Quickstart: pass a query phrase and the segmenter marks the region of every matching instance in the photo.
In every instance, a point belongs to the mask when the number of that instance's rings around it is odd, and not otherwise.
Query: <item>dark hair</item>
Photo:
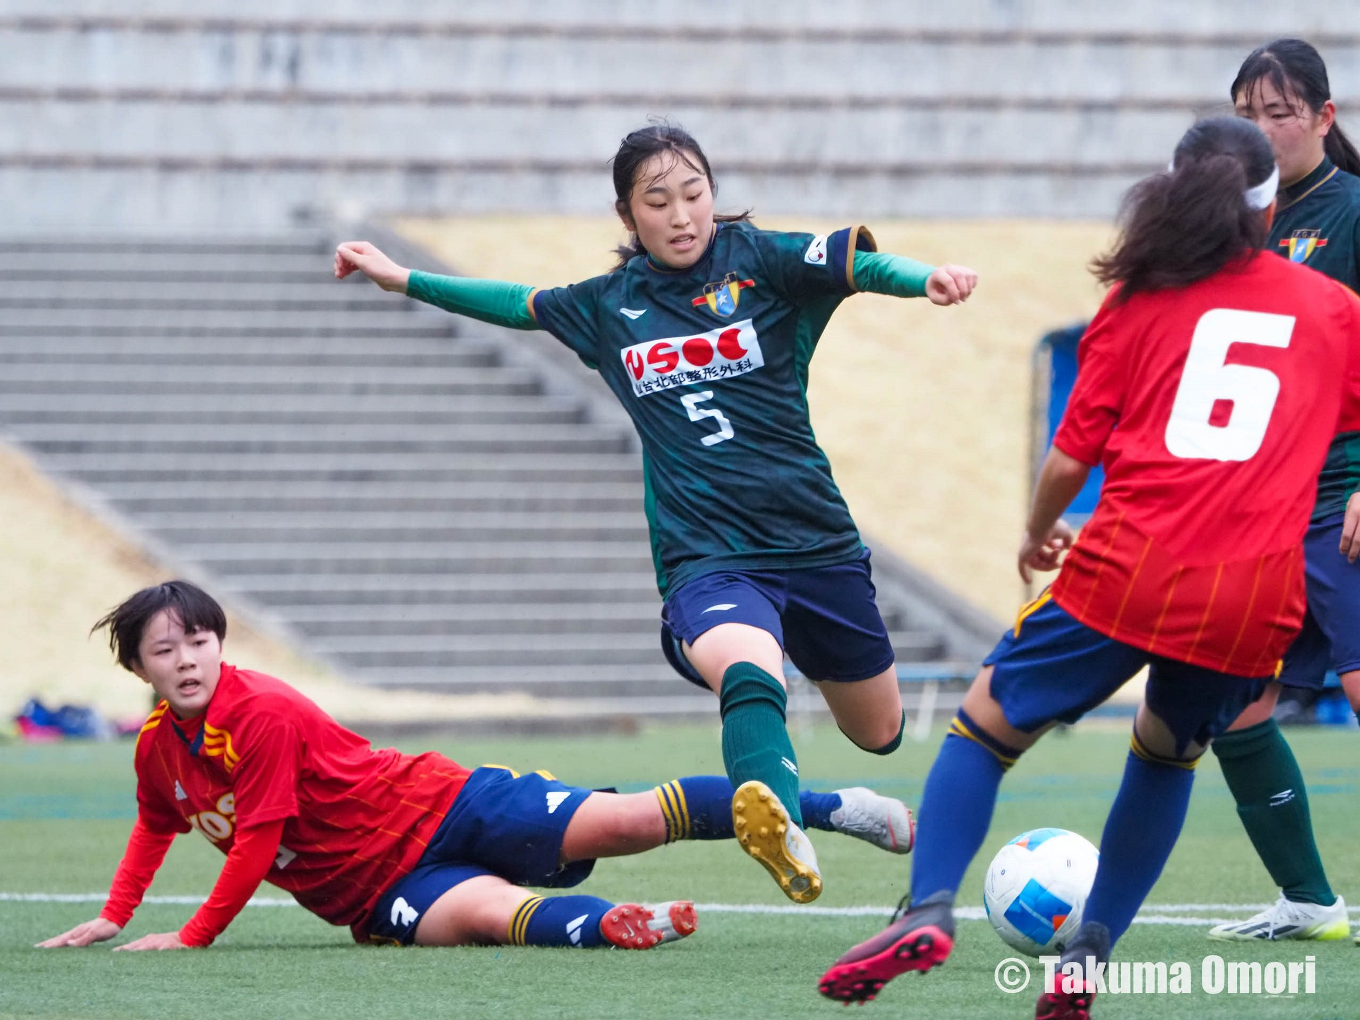
[[[174,580],[140,590],[110,611],[92,627],[91,633],[105,627],[109,628],[109,646],[122,668],[132,671],[134,663],[139,665],[139,647],[147,623],[158,613],[167,609],[177,617],[187,634],[205,630],[214,632],[220,640],[225,638],[227,626],[225,614],[221,606],[203,590],[184,580]]]
[[[1272,148],[1262,132],[1249,120],[1233,117],[1214,117],[1196,122],[1176,146],[1172,170],[1154,175],[1133,186],[1121,205],[1122,232],[1114,250],[1092,261],[1092,271],[1104,284],[1121,283],[1121,301],[1141,291],[1188,285],[1214,274],[1233,259],[1263,249],[1269,228],[1262,210],[1249,207],[1244,191],[1265,182],[1276,169]]]
[[[1235,101],[1239,94],[1253,90],[1263,80],[1267,80],[1286,98],[1295,97],[1316,113],[1321,113],[1324,104],[1332,98],[1325,63],[1316,49],[1304,40],[1287,38],[1276,40],[1253,51],[1243,62],[1230,88],[1230,98]],[[1360,176],[1360,154],[1335,121],[1324,139],[1324,150],[1333,163],[1345,172]]]
[[[680,126],[662,121],[631,132],[621,140],[619,148],[611,162],[616,198],[616,210],[621,215],[630,214],[629,199],[645,164],[654,156],[669,153],[676,160],[705,175],[711,191],[716,194],[716,186],[708,160],[698,142]],[[634,232],[628,244],[614,249],[619,260],[614,269],[622,269],[632,258],[648,254]],[[748,221],[751,213],[747,210],[739,214],[714,214],[715,222]]]

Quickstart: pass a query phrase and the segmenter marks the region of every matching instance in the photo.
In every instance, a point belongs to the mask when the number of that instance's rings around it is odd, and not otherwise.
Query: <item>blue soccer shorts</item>
[[[850,563],[817,568],[759,571],[721,571],[696,577],[668,596],[662,610],[661,645],[668,662],[684,678],[707,690],[707,685],[685,656],[681,644],[691,644],[707,630],[724,623],[743,623],[770,632],[802,674],[812,681],[854,682],[876,676],[894,664],[894,651],[876,602],[867,548],[860,559]]]
[[[1145,666],[1150,667],[1145,699],[1150,709],[1173,733],[1178,757],[1192,744],[1204,745],[1227,729],[1244,708],[1260,697],[1271,677],[1247,678],[1227,674],[1156,655],[1108,637],[1074,619],[1045,593],[1026,607],[983,664],[994,667],[989,689],[1011,727],[1029,733],[1055,721],[1073,723],[1107,699]]]
[[[570,887],[586,880],[596,861],[585,860],[559,866],[562,842],[567,826],[581,804],[595,791],[566,785],[541,772],[520,776],[511,770],[497,766],[484,766],[472,772],[415,868],[384,891],[376,903],[369,924],[370,941],[411,945],[420,919],[443,894],[468,879],[492,874],[515,884],[542,887]]]
[[[1309,689],[1321,689],[1329,669],[1341,674],[1360,669],[1360,560],[1351,564],[1339,550],[1344,515],[1338,515],[1310,527],[1305,538],[1305,559],[1308,608],[1301,632],[1286,652],[1279,682],[1287,686]]]

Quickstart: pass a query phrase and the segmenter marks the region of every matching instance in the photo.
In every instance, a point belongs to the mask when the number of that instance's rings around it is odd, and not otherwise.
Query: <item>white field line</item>
[[[1184,904],[1146,904],[1133,923],[1193,926],[1211,925],[1241,919],[1237,917],[1197,916],[1206,912],[1252,913],[1268,908],[1269,904],[1188,903]],[[785,905],[698,903],[694,905],[700,913],[729,913],[771,916],[791,915],[849,917],[888,917],[895,908],[888,906],[827,907]],[[26,893],[0,892],[0,902],[43,903],[104,904],[105,893]],[[145,904],[199,906],[205,899],[201,896],[162,896],[145,896]],[[296,901],[289,899],[255,897],[248,901],[247,907],[296,907]],[[986,915],[981,906],[962,906],[955,909],[955,917],[961,920],[984,920]],[[1350,907],[1351,916],[1360,915],[1360,907]]]

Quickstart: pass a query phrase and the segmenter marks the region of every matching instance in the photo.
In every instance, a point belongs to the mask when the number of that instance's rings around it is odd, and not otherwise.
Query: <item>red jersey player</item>
[[[40,944],[44,947],[81,946],[112,938],[128,923],[176,835],[196,829],[228,856],[211,896],[179,932],[146,935],[118,949],[172,949],[210,945],[265,880],[291,893],[300,904],[332,924],[349,925],[356,940],[431,945],[498,943],[646,949],[695,931],[694,907],[683,900],[652,908],[583,896],[531,896],[521,886],[564,887],[584,881],[598,857],[638,853],[674,840],[733,838],[730,806],[734,790],[726,777],[685,777],[641,794],[621,795],[571,787],[542,772],[522,776],[495,765],[471,770],[433,752],[413,756],[372,747],[281,680],[221,662],[226,616],[214,599],[190,583],[174,581],[139,591],[101,620],[120,663],[152,686],[161,699],[140,732],[135,753],[138,817],[101,916]],[[803,793],[803,807],[817,827],[851,834],[898,853],[911,850],[911,815],[900,802],[857,788],[828,794]]]
[[[986,835],[1002,773],[1054,723],[1075,721],[1146,666],[1149,677],[1121,787],[1104,829],[1097,874],[1077,932],[1035,1014],[1044,1020],[1087,1018],[1095,989],[1081,978],[1084,960],[1106,961],[1164,866],[1183,823],[1198,756],[1263,690],[1303,620],[1303,540],[1325,454],[1333,436],[1360,421],[1360,299],[1319,273],[1263,253],[1279,177],[1270,145],[1253,123],[1219,117],[1194,124],[1177,146],[1172,169],[1142,182],[1127,199],[1125,230],[1115,251],[1094,263],[1099,277],[1115,285],[1082,342],[1077,384],[1040,479],[1019,554],[1020,573],[1055,569],[1073,534],[1059,518],[1097,462],[1107,476],[1097,509],[1050,589],[1020,612],[967,693],[925,784],[910,897],[886,931],[847,952],[822,978],[821,993],[844,1002],[869,999],[899,972],[936,967],[953,949],[953,894]],[[1054,930],[1074,908],[1054,909]]]

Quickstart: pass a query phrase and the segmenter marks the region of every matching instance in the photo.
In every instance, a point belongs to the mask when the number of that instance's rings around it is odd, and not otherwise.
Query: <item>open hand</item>
[[[1018,555],[1018,564],[1020,576],[1026,584],[1030,583],[1033,571],[1047,572],[1058,569],[1062,553],[1072,547],[1074,534],[1071,527],[1064,521],[1060,519],[1049,530],[1047,535],[1039,539],[1026,532],[1023,538]]]
[[[969,268],[950,264],[945,264],[935,269],[926,281],[926,295],[931,302],[937,305],[946,306],[965,302],[978,283],[978,274]]]
[[[410,270],[397,265],[377,247],[366,241],[342,242],[337,248],[334,261],[334,274],[337,279],[344,279],[357,269],[363,273],[385,290],[406,294]]]
[[[148,934],[122,946],[115,947],[114,951],[170,950],[190,948],[181,941],[177,932],[170,933]]]
[[[66,932],[37,944],[36,948],[82,947],[113,938],[123,929],[118,925],[101,917],[83,923]]]

